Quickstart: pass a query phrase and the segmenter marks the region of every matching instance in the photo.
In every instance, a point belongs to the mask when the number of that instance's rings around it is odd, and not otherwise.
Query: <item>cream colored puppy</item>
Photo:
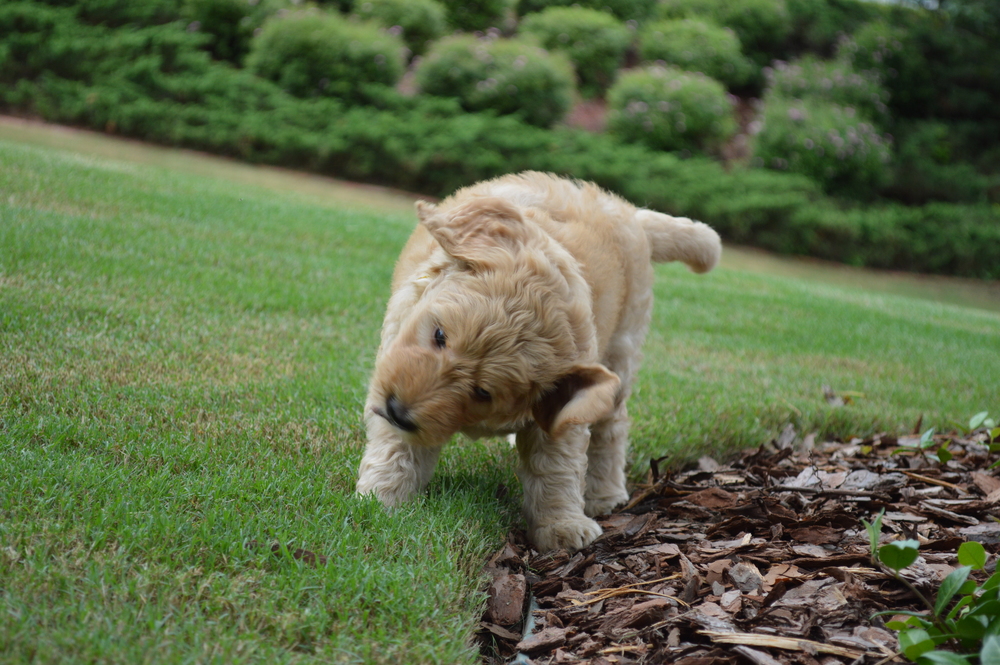
[[[700,273],[716,265],[722,248],[717,233],[702,223],[638,208],[595,186],[533,171],[484,182],[460,191],[436,206],[418,202],[419,223],[398,260],[365,412],[369,436],[356,490],[374,494],[389,507],[408,500],[427,485],[443,445],[458,431],[474,436],[515,433],[528,533],[539,550],[584,548],[600,535],[601,529],[590,516],[604,514],[628,499],[625,476],[628,423],[626,401],[639,364],[641,347],[651,315],[653,275],[651,261],[681,260]]]

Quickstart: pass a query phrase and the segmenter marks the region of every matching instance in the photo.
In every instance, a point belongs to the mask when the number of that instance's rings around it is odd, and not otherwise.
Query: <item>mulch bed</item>
[[[522,531],[514,531],[485,567],[493,582],[478,636],[484,663],[552,663],[713,665],[727,663],[827,665],[902,662],[895,635],[874,613],[885,610],[923,610],[909,590],[870,562],[868,536],[861,522],[884,510],[883,539],[912,538],[921,541],[921,558],[903,573],[925,595],[933,595],[940,581],[956,566],[955,551],[966,540],[979,540],[993,556],[1000,548],[1000,479],[988,468],[992,461],[982,432],[934,437],[955,457],[943,465],[914,449],[920,437],[885,435],[846,442],[799,441],[790,426],[779,439],[724,466],[704,457],[697,468],[680,473],[661,473],[653,459],[649,477],[622,511],[599,520],[606,533],[593,545],[574,554],[562,550],[543,554],[532,549]]]

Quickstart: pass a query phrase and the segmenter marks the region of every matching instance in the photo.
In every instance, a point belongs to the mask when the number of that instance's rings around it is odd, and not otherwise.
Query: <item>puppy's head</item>
[[[533,224],[526,221],[517,207],[498,198],[477,197],[443,211],[426,204],[417,204],[420,220],[446,253],[407,288],[416,289],[404,311],[396,311],[398,330],[382,351],[373,376],[369,406],[372,412],[394,426],[408,442],[436,446],[459,430],[513,430],[533,419],[555,439],[572,425],[590,423],[608,416],[615,406],[620,384],[618,377],[601,365],[591,362],[595,344],[588,289],[571,257]]]

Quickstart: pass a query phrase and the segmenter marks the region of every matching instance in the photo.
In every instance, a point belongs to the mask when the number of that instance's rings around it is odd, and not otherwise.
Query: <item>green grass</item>
[[[414,223],[395,195],[331,185],[320,179],[93,138],[63,150],[79,137],[23,143],[0,131],[0,660],[7,662],[473,662],[482,559],[519,520],[513,455],[504,441],[463,442],[448,449],[426,496],[392,514],[351,494],[364,439],[361,410],[394,258]],[[983,409],[1000,410],[1000,313],[729,267],[698,277],[677,266],[661,266],[646,362],[633,402],[634,476],[642,475],[648,457],[670,454],[676,462],[766,441],[790,421],[801,431],[847,435],[912,427],[919,416],[938,427]],[[315,567],[268,551],[272,541],[329,555],[328,565]],[[865,393],[855,404],[837,409],[825,405],[820,386]]]

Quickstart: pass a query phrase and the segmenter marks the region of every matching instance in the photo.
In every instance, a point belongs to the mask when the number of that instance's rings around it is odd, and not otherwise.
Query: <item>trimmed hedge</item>
[[[538,39],[547,50],[564,52],[574,65],[579,89],[586,96],[597,96],[614,82],[617,72],[632,41],[632,33],[624,24],[608,13],[580,7],[552,7],[541,12],[529,15],[520,23],[520,32]]]
[[[395,85],[404,72],[403,41],[371,23],[353,23],[335,14],[324,13],[314,10],[304,10],[270,18],[251,44],[251,50],[247,58],[247,69],[261,77],[271,80],[293,95],[303,97],[322,95],[358,99],[363,84]]]
[[[644,206],[701,219],[715,226],[725,238],[783,252],[805,254],[861,265],[1000,279],[1000,216],[989,205],[872,206],[844,209],[825,198],[817,185],[805,177],[756,169],[725,171],[721,165],[702,158],[687,159],[567,128],[547,130],[527,125],[513,117],[463,113],[455,101],[431,98],[406,99],[384,88],[369,94],[370,105],[351,108],[338,98],[295,98],[270,82],[209,59],[198,36],[185,33],[183,24],[116,30],[79,23],[71,10],[15,1],[0,6],[0,50],[6,58],[0,72],[0,108],[172,145],[200,149],[258,162],[311,170],[335,176],[390,185],[439,196],[481,179],[525,169],[545,170],[591,180]]]
[[[754,73],[754,65],[742,55],[739,39],[733,31],[698,19],[681,19],[652,22],[646,25],[641,32],[639,50],[642,59],[646,61],[661,61],[688,71],[699,72],[724,83],[729,88],[737,88],[745,84]]]
[[[730,99],[721,83],[702,74],[654,65],[647,68],[625,72],[608,92],[608,129],[626,141],[641,143],[654,149],[667,150],[695,150],[716,151],[735,134],[737,128]]]
[[[768,84],[766,100],[776,97],[821,100],[854,109],[861,115],[882,127],[886,127],[890,119],[887,104],[889,96],[876,77],[866,72],[855,72],[848,63],[841,61],[821,61],[809,57],[790,63],[779,61],[775,63],[773,68],[765,68],[765,74]]]
[[[416,70],[416,79],[421,91],[433,95],[458,98],[468,111],[492,110],[500,114],[516,114],[531,125],[548,126],[562,118],[570,107],[574,83],[573,68],[563,54],[548,52],[536,45],[516,40],[488,38],[478,39],[470,35],[457,35],[436,42]]]
[[[354,14],[365,20],[372,20],[380,24],[391,33],[400,35],[414,55],[420,55],[425,52],[429,44],[443,35],[446,30],[446,8],[435,0],[359,0],[355,5]]]

